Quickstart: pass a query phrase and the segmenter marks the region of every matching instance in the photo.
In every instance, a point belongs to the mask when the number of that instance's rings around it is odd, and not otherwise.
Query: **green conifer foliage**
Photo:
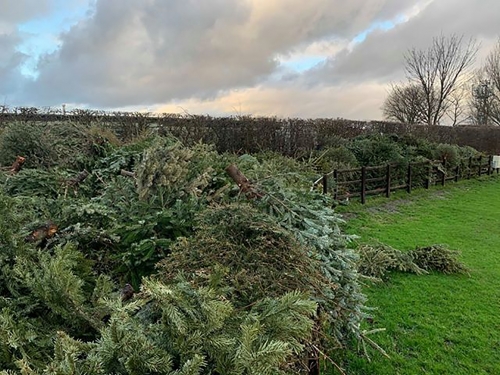
[[[265,298],[258,301],[253,306],[246,309],[235,309],[219,290],[208,287],[196,288],[182,279],[170,284],[145,279],[140,296],[130,303],[123,305],[118,299],[108,299],[106,303],[112,312],[109,321],[99,330],[99,339],[89,342],[74,339],[63,331],[57,331],[53,358],[43,371],[49,374],[190,374],[294,374],[297,369],[290,366],[291,359],[304,349],[303,343],[311,334],[316,304],[308,299],[306,295],[295,292],[288,293],[277,299]]]
[[[198,144],[188,148],[171,138],[151,138],[119,148],[107,148],[89,170],[90,175],[76,192],[65,192],[59,185],[60,177],[73,176],[75,171],[60,169],[28,169],[18,176],[2,176],[0,183],[0,368],[18,374],[286,374],[300,374],[312,345],[340,346],[352,335],[361,339],[359,327],[363,314],[364,297],[360,292],[355,253],[345,247],[349,239],[339,230],[340,217],[331,210],[329,199],[308,190],[314,174],[302,163],[274,154],[249,156],[220,155],[209,146]],[[225,167],[235,161],[263,196],[249,200],[226,174]],[[48,220],[57,221],[58,232],[46,241],[26,242],[25,238],[37,224]],[[125,301],[120,296],[120,288],[131,283],[136,291]],[[133,172],[132,176],[120,176],[121,169]]]
[[[247,202],[242,202],[212,208],[203,212],[198,216],[195,234],[191,238],[181,238],[173,248],[171,255],[159,263],[160,275],[169,280],[174,279],[180,269],[188,278],[200,285],[206,285],[210,280],[210,276],[222,269],[225,273],[221,282],[230,289],[229,294],[232,302],[238,306],[245,306],[253,303],[260,298],[281,296],[283,293],[298,290],[319,295],[322,288],[326,287],[326,280],[320,272],[320,263],[312,255],[315,250],[300,243],[293,234],[280,226],[273,218],[257,209]]]
[[[353,336],[359,340],[363,339],[360,328],[361,322],[365,316],[364,305],[366,298],[362,292],[357,267],[358,255],[346,246],[352,238],[342,233],[339,226],[343,219],[332,208],[332,202],[329,197],[305,188],[311,184],[311,176],[306,172],[298,173],[300,167],[279,157],[263,160],[244,158],[240,164],[248,171],[247,175],[264,194],[262,199],[253,201],[254,205],[274,218],[282,228],[293,234],[303,245],[312,249],[310,256],[319,261],[319,269],[328,282],[328,286],[314,296],[321,305],[321,315],[326,335],[323,344],[334,347],[343,347],[347,339]]]
[[[137,189],[140,199],[150,198],[154,195],[160,198],[164,205],[177,199],[182,199],[187,196],[193,196],[198,197],[206,193],[216,180],[217,173],[221,173],[222,168],[215,170],[217,166],[221,167],[221,157],[214,151],[213,147],[202,144],[197,144],[191,148],[185,147],[179,142],[171,139],[158,139],[152,146],[145,151],[141,162],[137,168]]]

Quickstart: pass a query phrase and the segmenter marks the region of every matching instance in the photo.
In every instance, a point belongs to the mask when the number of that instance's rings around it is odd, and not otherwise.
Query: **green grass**
[[[366,329],[384,327],[387,331],[370,336],[388,352],[390,359],[385,358],[374,350],[370,350],[371,362],[354,352],[349,353],[343,358],[336,358],[348,374],[500,374],[500,179],[495,177],[487,180],[465,182],[442,189],[421,190],[411,195],[400,194],[389,200],[379,198],[371,199],[365,207],[358,204],[342,207],[342,211],[351,217],[345,226],[347,233],[360,235],[359,243],[381,242],[402,250],[433,244],[444,244],[462,252],[460,259],[470,270],[470,276],[433,274],[419,276],[410,274],[392,273],[385,283],[365,287],[370,306],[379,308],[373,312],[374,323],[366,325]]]

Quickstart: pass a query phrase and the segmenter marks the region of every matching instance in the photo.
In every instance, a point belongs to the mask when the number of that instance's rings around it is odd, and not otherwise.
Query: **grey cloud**
[[[297,47],[333,35],[350,38],[366,28],[374,21],[393,17],[416,1],[404,0],[353,0],[348,2],[339,0],[276,0],[272,1],[256,0],[239,1],[225,0],[198,1],[194,0],[175,1],[97,0],[94,16],[76,26],[63,36],[61,49],[43,59],[39,67],[39,79],[27,89],[26,95],[32,102],[47,105],[64,102],[83,103],[92,106],[111,107],[159,103],[188,97],[211,98],[221,91],[239,87],[248,87],[264,81],[277,67],[276,54],[285,54]]]
[[[466,38],[475,37],[479,39],[493,39],[500,34],[498,26],[498,16],[500,12],[500,2],[496,0],[471,1],[467,0],[435,0],[431,4],[415,17],[404,23],[388,31],[378,31],[369,35],[364,42],[358,45],[351,51],[345,50],[330,59],[322,66],[312,70],[302,79],[310,85],[327,84],[339,84],[343,82],[359,82],[373,80],[380,82],[387,82],[404,78],[404,64],[403,53],[412,47],[424,48],[431,43],[432,38],[441,34],[446,35],[454,34],[462,35]]]
[[[29,35],[20,31],[20,25],[33,19],[42,18],[48,14],[56,3],[52,0],[0,0],[0,97],[2,104],[5,102],[10,105],[24,105],[26,97],[22,95],[23,89],[28,80],[21,72],[22,65],[28,57],[17,49],[25,40]],[[74,5],[79,4],[84,0],[66,0],[66,2]]]
[[[19,90],[25,81],[25,79],[22,75],[19,68],[26,56],[16,50],[16,45],[19,43],[20,39],[16,34],[0,34],[0,51],[3,51],[0,55],[0,94],[1,104],[4,104],[4,101],[9,104],[11,100],[15,100]]]
[[[0,0],[0,22],[3,22],[13,24],[26,21],[34,17],[42,15],[49,10],[49,0]]]

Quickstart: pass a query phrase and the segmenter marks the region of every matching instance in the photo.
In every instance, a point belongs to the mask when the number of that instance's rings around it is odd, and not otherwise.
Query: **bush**
[[[344,146],[338,146],[340,147],[331,148],[325,149],[327,150],[316,151],[312,160],[312,164],[318,172],[323,174],[328,173],[336,169],[343,169],[354,168],[358,166],[358,162],[354,153]]]
[[[14,122],[9,124],[0,136],[0,165],[11,165],[18,155],[26,158],[26,167],[32,167],[47,166],[53,163],[56,156],[55,152],[47,138],[42,127],[34,123]]]
[[[448,169],[454,168],[460,164],[460,148],[455,145],[443,144],[439,144],[436,148],[433,155],[435,160],[446,160],[446,165]]]
[[[390,163],[404,163],[405,161],[404,153],[402,147],[393,138],[386,136],[363,136],[354,139],[345,146],[355,155],[359,165],[370,166],[375,166]]]
[[[478,157],[481,153],[479,152],[475,149],[469,146],[461,146],[463,147],[459,147],[459,154],[460,158],[465,160],[467,162],[470,157]]]
[[[433,156],[436,146],[437,145],[425,139],[416,137],[412,135],[406,135],[400,138],[400,142],[407,150],[407,154],[411,156],[412,159],[418,157],[422,157],[429,160],[432,160],[434,156]]]
[[[15,176],[1,173],[0,183],[0,368],[24,373],[157,374],[235,373],[242,374],[301,374],[305,353],[313,344],[322,348],[340,348],[353,337],[363,341],[361,323],[365,315],[365,297],[361,291],[360,272],[382,278],[390,269],[422,273],[422,268],[450,270],[444,258],[415,251],[415,257],[423,266],[419,267],[412,254],[385,247],[359,249],[359,256],[346,245],[353,238],[342,233],[339,225],[343,220],[332,208],[332,199],[309,189],[317,175],[310,164],[269,152],[242,156],[218,154],[213,147],[194,143],[188,148],[172,137],[159,138],[142,132],[145,122],[132,125],[124,138],[140,137],[124,145],[103,127],[91,127],[92,116],[87,123],[21,123],[8,126],[0,136],[0,158],[7,166],[18,153],[28,153],[28,166]],[[407,147],[399,138],[376,135],[341,144],[338,138],[319,160],[328,169],[336,165],[404,162],[418,152],[419,144]],[[234,161],[260,194],[257,199],[248,199],[225,173],[226,166]],[[27,243],[24,239],[31,229],[48,220],[56,221],[59,229],[55,236],[39,243]],[[64,181],[86,166],[92,175],[74,192],[65,193]],[[118,285],[132,284],[137,291],[130,300],[123,299]],[[301,144],[298,139],[285,139],[279,150],[296,150]],[[233,120],[220,127],[221,143],[232,133]],[[197,134],[202,119],[193,118],[190,135]],[[258,131],[258,120],[241,120]],[[306,135],[313,134],[299,122],[293,122]],[[248,148],[261,149],[252,138],[246,144]],[[131,178],[119,175],[122,168],[134,173]],[[241,140],[233,140],[233,148],[247,135],[242,127]]]
[[[109,147],[111,141],[115,142],[115,139],[102,136],[103,132],[99,133],[95,129],[90,131],[84,125],[70,122],[53,122],[49,123],[41,122],[11,122],[0,135],[0,165],[11,165],[18,155],[26,158],[26,167],[48,168],[56,166],[82,169],[91,165],[94,159],[103,155],[103,151]]]

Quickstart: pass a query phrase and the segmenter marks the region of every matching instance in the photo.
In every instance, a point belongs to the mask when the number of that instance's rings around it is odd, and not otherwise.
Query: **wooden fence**
[[[322,185],[323,195],[332,193],[335,200],[344,200],[355,197],[360,197],[361,203],[365,204],[367,196],[384,194],[388,199],[393,191],[405,190],[409,193],[415,188],[423,187],[428,189],[433,185],[445,185],[448,180],[457,182],[462,179],[469,179],[486,175],[491,175],[495,172],[499,174],[499,168],[493,169],[493,156],[480,156],[461,160],[459,164],[450,168],[446,160],[436,161],[413,162],[405,165],[391,164],[376,166],[365,166],[358,168],[334,170],[321,178],[316,182]]]

